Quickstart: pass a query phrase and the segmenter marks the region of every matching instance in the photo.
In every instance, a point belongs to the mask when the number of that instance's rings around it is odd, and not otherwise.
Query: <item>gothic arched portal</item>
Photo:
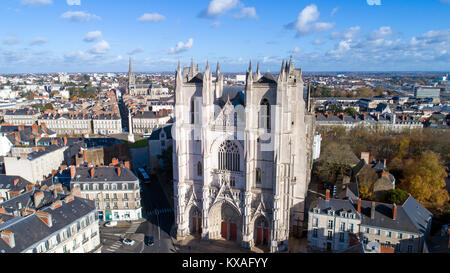
[[[242,223],[241,216],[237,209],[232,205],[225,201],[225,202],[215,204],[211,209],[209,218],[210,220],[210,237],[213,239],[223,238],[224,239],[234,241],[242,241]]]
[[[189,213],[189,229],[191,234],[201,234],[202,230],[202,216],[201,212],[199,208],[195,206],[192,206]]]

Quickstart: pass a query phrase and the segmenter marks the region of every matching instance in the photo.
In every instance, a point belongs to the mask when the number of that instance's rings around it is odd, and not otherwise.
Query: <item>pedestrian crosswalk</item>
[[[113,252],[117,251],[122,245],[121,242],[120,243],[119,241],[115,243],[108,248],[107,247],[106,251]]]
[[[173,209],[171,208],[165,208],[163,209],[156,209],[147,211],[147,215],[158,215],[165,214],[173,212]]]

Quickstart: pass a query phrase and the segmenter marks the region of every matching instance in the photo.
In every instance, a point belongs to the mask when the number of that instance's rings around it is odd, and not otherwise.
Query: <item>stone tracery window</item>
[[[219,148],[218,157],[219,169],[222,170],[236,171],[240,171],[240,158],[239,149],[237,145],[232,141],[228,140],[221,144]]]
[[[259,117],[259,128],[261,128],[266,129],[269,133],[271,129],[271,107],[269,102],[267,99],[263,99],[261,102],[260,106]]]

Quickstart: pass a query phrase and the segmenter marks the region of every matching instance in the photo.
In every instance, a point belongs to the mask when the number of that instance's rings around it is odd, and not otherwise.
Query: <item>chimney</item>
[[[131,169],[131,166],[129,161],[125,161],[124,164],[127,169]]]
[[[63,139],[65,147],[66,145],[67,147],[67,137],[64,136]]]
[[[394,202],[393,207],[393,220],[396,220],[397,216],[397,206]]]
[[[76,174],[76,166],[72,165],[71,167],[70,165],[70,171],[71,179],[74,179]]]
[[[34,187],[34,185],[33,184],[29,184],[27,185],[26,186],[26,192],[32,191]]]
[[[116,168],[117,172],[117,174],[120,178],[121,171],[121,168],[119,167]]]
[[[363,159],[367,165],[368,164],[370,163],[369,159],[370,161],[370,153],[368,152],[362,152],[361,155],[361,159]]]
[[[357,210],[360,215],[361,213],[361,198],[358,198]]]
[[[95,170],[95,168],[91,168],[90,171],[90,175],[92,180],[94,178]]]
[[[2,230],[1,233],[1,238],[8,244],[10,248],[14,248],[15,246],[15,242],[14,233],[10,231],[6,230]]]
[[[83,161],[86,162],[87,162],[87,150],[83,150]]]
[[[19,180],[19,178],[15,178],[17,179],[14,179],[14,186],[16,186],[18,184]]]
[[[119,164],[119,160],[117,158],[113,158],[112,161],[112,165],[115,166]]]
[[[43,200],[44,198],[44,192],[42,191],[38,192],[36,192],[33,197],[34,201],[34,205],[36,209],[37,209]]]
[[[326,192],[325,200],[328,201],[330,200],[330,191],[331,190],[327,189]]]
[[[42,211],[36,211],[36,216],[42,221],[50,228],[52,227],[52,217],[50,213]]]
[[[5,209],[4,206],[1,206],[0,209],[0,214],[7,214]]]
[[[371,219],[375,219],[375,208],[376,204],[373,200],[371,206]]]
[[[18,126],[18,130],[21,131],[25,130],[24,129],[24,125],[22,124]]]
[[[54,210],[62,206],[63,204],[64,203],[60,200],[56,200],[58,201],[53,202],[50,207],[51,207],[52,210]]]
[[[63,200],[67,203],[69,203],[73,201],[75,197],[73,197],[75,196],[71,194],[69,195]]]
[[[33,124],[32,127],[32,132],[36,137],[38,134],[38,125],[37,124]]]
[[[386,169],[387,165],[387,161],[388,160],[384,159],[384,166]]]

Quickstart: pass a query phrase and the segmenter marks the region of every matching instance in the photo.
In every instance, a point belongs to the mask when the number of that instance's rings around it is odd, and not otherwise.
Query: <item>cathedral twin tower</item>
[[[176,74],[175,107],[175,122],[172,130],[174,142],[173,151],[175,211],[177,228],[177,238],[183,238],[190,234],[197,234],[206,240],[219,239],[233,240],[248,248],[258,245],[273,252],[287,251],[289,236],[301,232],[303,224],[305,199],[309,182],[312,161],[311,156],[312,138],[314,134],[313,116],[309,110],[309,94],[305,95],[301,69],[295,69],[292,59],[287,63],[283,62],[280,74],[276,77],[269,73],[262,75],[258,65],[256,73],[253,73],[251,63],[246,78],[246,85],[240,89],[224,86],[222,74],[218,65],[214,80],[208,63],[204,72],[199,71],[192,61],[191,65],[182,69],[179,63]]]

